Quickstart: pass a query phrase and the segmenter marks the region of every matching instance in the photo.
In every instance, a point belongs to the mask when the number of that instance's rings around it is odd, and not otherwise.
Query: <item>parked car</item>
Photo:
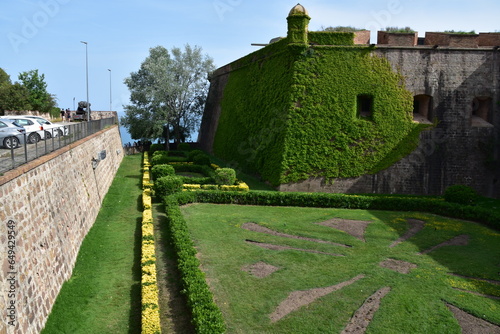
[[[7,116],[1,116],[1,119],[6,119],[14,121],[19,125],[20,125],[26,129],[27,139],[27,143],[36,143],[42,139],[45,139],[45,132],[42,125],[39,124],[36,120],[28,118],[24,116],[9,115]]]
[[[4,119],[0,119],[0,144],[5,148],[9,149],[18,147],[20,143],[24,143],[24,137],[26,132],[25,128],[21,126],[15,122]]]
[[[46,139],[51,139],[49,138],[66,135],[68,134],[68,129],[66,126],[58,124],[53,123],[44,118],[39,116],[34,116],[29,115],[25,116],[22,117],[24,117],[36,120],[43,127],[45,131],[45,135]]]

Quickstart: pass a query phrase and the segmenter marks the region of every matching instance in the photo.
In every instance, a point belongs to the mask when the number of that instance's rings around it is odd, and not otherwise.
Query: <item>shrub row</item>
[[[192,241],[185,221],[179,208],[179,204],[175,196],[170,196],[165,199],[165,206],[167,219],[170,232],[177,257],[178,267],[180,271],[183,288],[187,298],[188,305],[192,313],[192,322],[194,325],[197,333],[216,334],[225,332],[225,326],[221,311],[215,303],[211,292],[206,282],[204,273],[200,270],[200,263],[196,256],[196,250]]]
[[[152,210],[151,185],[149,173],[149,166],[148,153],[144,152],[144,159],[143,186],[143,194],[142,198],[143,208],[143,217],[141,226],[142,236],[141,259],[141,301],[142,307],[141,320],[142,334],[157,334],[161,333],[158,296],[158,289],[156,275],[156,265],[154,235]]]
[[[236,185],[228,185],[206,184],[189,184],[187,183],[183,184],[183,190],[189,191],[194,190],[210,190],[231,191],[249,191],[249,188],[247,184],[243,182],[240,182]]]
[[[193,197],[183,197],[187,200],[194,202],[225,204],[259,205],[278,206],[321,207],[357,209],[399,211],[416,211],[437,214],[454,218],[475,221],[481,223],[500,231],[500,213],[476,206],[461,205],[434,198],[405,197],[391,196],[367,196],[323,193],[308,193],[253,191],[245,192],[223,191],[213,191],[211,192],[193,192]]]
[[[218,166],[213,164],[209,166],[207,165],[201,165],[190,163],[170,163],[174,168],[176,172],[190,172],[199,173],[212,178],[214,177],[214,169],[218,168]]]

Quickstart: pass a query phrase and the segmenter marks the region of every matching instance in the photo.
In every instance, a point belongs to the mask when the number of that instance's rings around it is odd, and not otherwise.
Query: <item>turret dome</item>
[[[304,6],[299,3],[297,5],[292,8],[289,14],[289,16],[298,15],[304,15],[308,16],[308,12],[305,8]]]

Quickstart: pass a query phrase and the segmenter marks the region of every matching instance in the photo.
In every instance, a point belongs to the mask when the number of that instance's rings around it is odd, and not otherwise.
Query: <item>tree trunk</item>
[[[164,146],[166,151],[168,151],[170,150],[169,143],[170,137],[169,124],[165,125],[164,126],[164,131],[163,131],[165,142]]]
[[[175,143],[178,145],[180,142],[180,136],[181,132],[180,125],[180,119],[177,119],[176,122],[174,129],[175,133]]]

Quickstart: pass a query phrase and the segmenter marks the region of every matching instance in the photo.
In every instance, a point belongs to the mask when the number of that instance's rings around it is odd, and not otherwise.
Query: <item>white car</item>
[[[58,124],[53,123],[40,116],[32,116],[28,115],[26,116],[22,116],[24,117],[36,120],[43,128],[45,132],[46,139],[51,139],[49,138],[56,137],[66,135],[68,134],[68,129],[66,126]]]
[[[25,128],[27,137],[27,143],[36,143],[42,139],[45,139],[45,132],[43,126],[33,119],[28,118],[24,116],[8,115],[10,116],[0,116],[0,118],[9,120],[14,121]]]

